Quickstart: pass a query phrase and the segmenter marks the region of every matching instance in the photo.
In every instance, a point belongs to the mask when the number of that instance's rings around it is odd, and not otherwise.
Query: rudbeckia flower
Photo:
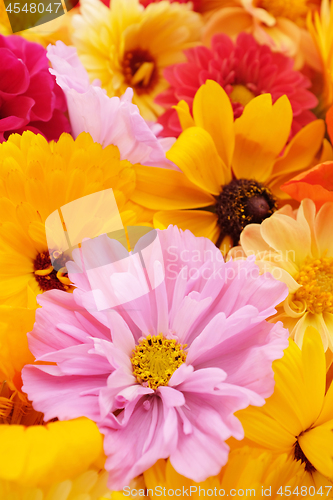
[[[47,423],[43,422],[43,414],[36,412],[22,394],[10,390],[5,382],[0,385],[0,498],[4,500],[24,500],[28,498],[32,500],[47,500],[51,498],[58,500],[99,500],[101,496],[105,494],[105,498],[110,498],[106,484],[107,474],[103,468],[104,460],[101,435],[94,423],[84,418],[63,422],[58,421]]]
[[[65,420],[79,416],[86,416],[97,422],[105,437],[104,448],[107,455],[106,468],[110,473],[109,488],[120,489],[160,459],[169,457],[176,471],[198,482],[218,473],[228,459],[228,447],[224,441],[231,436],[242,440],[244,431],[232,414],[238,409],[260,404],[273,392],[272,361],[282,356],[288,333],[281,325],[267,322],[266,318],[275,312],[274,306],[286,296],[286,286],[268,275],[260,276],[253,260],[225,263],[219,250],[207,239],[194,237],[189,231],[183,233],[173,226],[164,231],[156,231],[154,240],[148,247],[146,237],[138,241],[131,258],[122,259],[117,266],[114,257],[119,251],[119,243],[103,235],[92,240],[83,240],[81,249],[73,251],[75,262],[67,262],[70,278],[77,286],[72,295],[56,290],[40,295],[35,326],[29,337],[29,346],[38,363],[23,368],[24,390],[32,400],[36,410],[45,412],[45,418]],[[140,265],[139,250],[144,259],[145,269]],[[37,361],[53,362],[51,367]],[[93,285],[96,277],[99,290]],[[150,292],[146,278],[151,282]]]
[[[301,73],[293,70],[294,61],[279,53],[273,53],[267,45],[259,45],[251,34],[241,33],[235,43],[225,34],[216,34],[212,39],[211,49],[201,46],[186,50],[187,62],[174,65],[167,67],[163,74],[171,86],[156,98],[157,103],[168,109],[158,120],[164,127],[163,135],[179,135],[181,129],[176,110],[171,108],[183,99],[189,106],[192,112],[193,99],[199,87],[209,79],[218,82],[224,89],[228,95],[232,104],[235,119],[241,116],[245,105],[256,96],[266,93],[271,93],[273,104],[282,94],[287,95],[293,110],[292,136],[303,127],[317,117],[309,110],[317,106],[318,100],[308,89],[311,85],[311,81]]]
[[[62,132],[70,132],[70,127],[65,114],[67,110],[66,102],[61,88],[56,84],[55,79],[50,73],[45,49],[38,44],[27,41],[17,35],[7,36],[0,35],[0,57],[1,61],[0,72],[0,142],[6,141],[11,133],[21,133],[25,130],[31,130],[36,133],[41,133],[49,140],[58,139]]]
[[[241,247],[240,251],[236,248],[230,251],[231,256],[240,256],[243,251],[245,256],[255,255],[257,263],[262,270],[271,272],[274,276],[287,284],[289,289],[289,296],[278,308],[278,313],[273,320],[281,320],[289,330],[296,343],[301,347],[303,340],[304,332],[307,326],[315,326],[321,334],[325,350],[329,349],[333,351],[333,256],[332,237],[330,228],[333,215],[333,203],[325,203],[317,213],[314,202],[309,199],[302,201],[296,217],[291,213],[276,213],[261,224],[252,224],[246,227],[242,233],[240,239]]]
[[[100,79],[102,88],[107,90],[109,96],[121,96],[130,85],[134,91],[133,103],[138,106],[143,117],[152,121],[164,109],[154,103],[155,96],[168,86],[163,77],[163,71],[166,66],[184,60],[183,50],[192,46],[200,39],[202,22],[199,14],[192,11],[189,4],[170,3],[166,1],[150,4],[146,9],[136,0],[112,0],[110,9],[99,0],[83,0],[80,4],[80,15],[73,18],[73,41],[79,56],[88,73],[91,80]]]
[[[306,473],[303,484],[316,486],[316,493],[322,486],[322,496],[331,496],[332,492],[329,486],[333,487],[333,412],[332,408],[333,386],[331,382],[326,389],[326,361],[322,342],[319,333],[312,327],[308,327],[304,333],[304,339],[302,350],[291,340],[283,358],[274,363],[274,377],[276,382],[274,392],[261,409],[250,408],[238,413],[240,419],[245,429],[246,437],[256,445],[272,452],[275,456],[287,453],[296,462],[304,464]]]
[[[214,34],[221,32],[233,37],[243,31],[251,32],[259,43],[269,45],[273,51],[281,52],[287,56],[294,58],[297,68],[302,67],[305,62],[317,66],[317,60],[313,61],[313,55],[316,49],[306,28],[306,21],[308,13],[312,11],[319,11],[321,0],[222,0],[202,0],[200,11],[210,18],[205,27],[204,40],[207,45]]]
[[[314,201],[318,211],[325,202],[333,202],[333,162],[324,162],[301,174],[295,177],[282,186],[280,188],[294,199],[300,202],[304,199],[308,198]]]
[[[48,46],[47,55],[52,64],[50,71],[56,78],[58,84],[64,91],[67,101],[69,116],[74,137],[78,136],[83,131],[89,133],[93,139],[104,147],[111,144],[118,146],[122,158],[134,163],[170,168],[176,168],[165,156],[165,152],[170,148],[175,139],[158,139],[152,129],[140,114],[139,109],[132,103],[133,91],[129,87],[121,98],[107,96],[105,91],[96,82],[90,86],[88,74],[79,59],[75,47],[68,47],[59,40],[55,46]]]
[[[121,160],[118,148],[112,145],[103,148],[100,144],[94,143],[89,134],[81,133],[75,141],[69,134],[62,134],[58,142],[48,144],[44,137],[26,131],[22,136],[16,134],[11,136],[8,141],[0,145],[0,262],[0,303],[21,307],[35,307],[35,295],[54,288],[70,291],[72,287],[65,271],[55,270],[51,263],[45,232],[45,222],[50,214],[72,201],[90,194],[112,188],[123,225],[134,225],[138,222],[151,220],[151,214],[145,215],[145,210],[132,203],[130,199],[135,187],[135,167],[126,160]]]
[[[250,222],[260,222],[271,215],[277,208],[277,199],[284,199],[289,197],[280,190],[280,185],[319,161],[314,160],[323,143],[325,126],[322,120],[312,122],[299,131],[286,146],[292,124],[292,110],[287,97],[282,95],[273,105],[271,95],[265,94],[254,98],[244,108],[243,115],[234,121],[234,112],[227,93],[215,82],[208,80],[196,93],[193,103],[193,119],[186,102],[181,101],[176,108],[183,131],[167,154],[168,158],[179,167],[182,173],[151,167],[139,167],[137,171],[137,188],[132,200],[150,209],[160,210],[154,217],[154,223],[160,230],[173,223],[184,229],[189,229],[198,236],[206,236],[219,245],[225,236],[229,237],[234,245],[238,244],[240,232]],[[331,149],[327,154],[324,147],[324,160],[330,159]]]

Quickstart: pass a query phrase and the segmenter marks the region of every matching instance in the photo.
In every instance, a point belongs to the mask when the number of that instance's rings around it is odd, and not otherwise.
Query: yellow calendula
[[[82,0],[80,4],[80,15],[73,17],[73,41],[79,56],[92,81],[97,78],[110,96],[121,96],[129,86],[134,89],[133,103],[139,106],[141,114],[145,119],[153,120],[164,110],[154,102],[155,97],[169,86],[163,76],[163,71],[167,66],[185,60],[183,50],[200,41],[202,22],[200,15],[192,11],[189,4],[170,3],[166,1],[150,4],[145,10],[138,0],[111,0],[109,9],[100,0]]]
[[[150,214],[131,201],[136,182],[135,166],[126,160],[121,160],[118,148],[112,145],[103,148],[100,144],[94,143],[90,135],[82,132],[75,141],[69,134],[62,134],[58,142],[49,143],[40,135],[36,135],[31,132],[24,132],[22,136],[15,134],[11,135],[8,141],[0,145],[0,303],[20,307],[36,307],[36,294],[53,289],[71,291],[71,285],[65,268],[54,269],[51,263],[45,229],[45,222],[50,215],[59,208],[75,200],[91,194],[112,188],[123,226],[134,225],[141,222],[149,222]]]

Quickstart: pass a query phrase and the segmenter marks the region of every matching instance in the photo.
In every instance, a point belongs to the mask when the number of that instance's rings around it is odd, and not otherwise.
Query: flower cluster
[[[0,500],[124,500],[128,498],[227,496],[333,498],[333,0],[84,0],[60,17],[15,34],[10,25],[18,8],[0,0]]]

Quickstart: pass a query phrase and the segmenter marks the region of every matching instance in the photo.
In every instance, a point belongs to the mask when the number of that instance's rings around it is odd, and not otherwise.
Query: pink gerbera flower
[[[296,134],[303,126],[316,119],[315,115],[310,111],[318,104],[318,100],[308,89],[311,85],[311,81],[301,73],[293,70],[294,61],[280,53],[273,53],[268,46],[258,44],[252,35],[241,33],[235,43],[225,34],[217,34],[212,39],[212,49],[202,46],[189,49],[185,51],[188,62],[176,64],[165,69],[164,75],[170,84],[170,88],[163,92],[156,98],[156,102],[168,110],[157,119],[164,126],[161,134],[178,136],[182,131],[176,111],[171,108],[181,100],[185,100],[192,110],[193,99],[199,87],[209,79],[218,82],[228,94],[233,107],[235,119],[242,114],[245,105],[256,96],[267,93],[271,93],[273,103],[284,94],[288,97],[292,107],[293,115],[292,135]]]
[[[38,297],[42,309],[37,309],[35,326],[29,337],[30,349],[39,361],[56,363],[52,365],[30,365],[23,370],[24,388],[37,411],[45,412],[45,421],[56,417],[62,420],[85,416],[95,421],[105,435],[104,446],[107,456],[106,467],[110,472],[109,488],[119,489],[154,464],[158,459],[170,457],[172,465],[179,473],[196,481],[201,481],[217,473],[227,460],[229,449],[225,442],[231,435],[240,440],[244,436],[242,425],[232,413],[249,405],[263,406],[264,399],[272,394],[274,385],[272,361],[281,357],[287,345],[288,332],[281,325],[267,322],[266,318],[275,313],[275,308],[287,295],[286,286],[268,274],[260,276],[253,259],[225,263],[219,250],[207,238],[197,238],[191,233],[171,226],[165,231],[152,231],[139,240],[132,254],[126,256],[120,243],[103,235],[95,239],[83,241],[81,249],[73,252],[75,262],[67,263],[70,278],[77,287],[71,295],[55,289]]]

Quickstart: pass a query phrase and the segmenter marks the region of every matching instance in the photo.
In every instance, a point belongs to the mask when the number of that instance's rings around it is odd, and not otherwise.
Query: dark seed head
[[[268,188],[264,185],[254,180],[242,179],[233,179],[230,183],[223,187],[221,194],[216,199],[216,213],[218,217],[218,223],[221,229],[223,236],[230,236],[233,240],[234,245],[238,244],[240,235],[245,226],[251,223],[260,223],[265,219],[272,215],[277,208],[276,200]]]

